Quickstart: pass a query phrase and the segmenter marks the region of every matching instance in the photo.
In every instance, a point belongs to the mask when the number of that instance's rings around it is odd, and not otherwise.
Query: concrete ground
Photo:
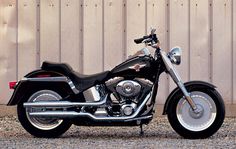
[[[184,139],[174,132],[170,126],[166,117],[158,117],[154,118],[152,122],[148,126],[144,126],[145,133],[143,137],[139,135],[139,127],[82,127],[72,126],[64,135],[59,138],[55,139],[48,139],[36,138],[27,133],[22,127],[15,116],[6,116],[1,118],[0,119],[0,148],[18,148],[22,149],[43,148],[69,148],[67,149],[76,148],[141,148],[139,149],[148,148],[236,148],[236,118],[226,118],[224,123],[220,130],[216,134],[211,137],[207,139],[197,140],[192,140]]]

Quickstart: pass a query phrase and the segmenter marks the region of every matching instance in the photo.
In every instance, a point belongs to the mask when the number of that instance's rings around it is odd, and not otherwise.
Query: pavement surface
[[[158,117],[154,119],[150,124],[144,127],[144,136],[139,135],[140,130],[139,127],[83,127],[73,126],[63,135],[59,138],[54,139],[40,138],[36,138],[27,133],[21,126],[19,122],[16,117],[2,117],[0,120],[0,149],[9,148],[32,149],[36,148],[49,149],[58,149],[85,148],[135,148],[139,149],[152,148],[174,148],[172,149],[181,148],[236,148],[236,118],[226,118],[224,123],[220,130],[215,134],[211,137],[207,139],[202,139],[192,140],[184,139],[177,134],[170,126],[166,117]]]

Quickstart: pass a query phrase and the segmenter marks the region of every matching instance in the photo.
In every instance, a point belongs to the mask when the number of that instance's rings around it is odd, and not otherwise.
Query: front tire
[[[37,110],[36,111],[42,110],[44,109],[36,108],[25,108],[23,105],[24,102],[33,102],[44,101],[61,100],[62,98],[60,94],[55,91],[47,89],[42,89],[44,90],[37,90],[32,92],[27,96],[26,97],[24,101],[19,103],[17,106],[17,110],[18,118],[21,124],[27,132],[36,137],[51,138],[55,138],[61,135],[67,131],[70,128],[71,124],[68,120],[62,120],[50,118],[39,118],[30,116],[28,112]]]
[[[213,135],[221,126],[224,120],[225,114],[225,109],[224,104],[222,98],[218,92],[214,89],[210,88],[203,88],[197,85],[186,89],[189,91],[192,98],[196,104],[198,108],[200,108],[202,112],[198,113],[199,114],[194,113],[190,106],[184,97],[181,91],[177,92],[175,95],[173,100],[169,103],[168,114],[168,119],[173,129],[179,134],[185,138],[193,139],[206,138],[207,138]]]

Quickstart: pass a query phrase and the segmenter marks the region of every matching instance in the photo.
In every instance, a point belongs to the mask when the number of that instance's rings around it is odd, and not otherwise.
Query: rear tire
[[[169,103],[168,114],[168,119],[172,127],[177,133],[185,138],[192,139],[208,138],[218,131],[218,130],[221,126],[224,120],[225,114],[225,109],[224,104],[222,98],[218,92],[214,89],[208,88],[203,88],[199,86],[195,85],[197,86],[192,86],[191,88],[187,89],[190,93],[192,98],[200,109],[204,110],[201,113],[197,114],[194,113],[191,108],[187,102],[183,97],[183,95],[180,91],[176,93],[173,100]]]
[[[27,95],[24,101],[20,102],[17,106],[17,110],[18,118],[21,124],[27,132],[36,137],[50,138],[54,138],[58,137],[64,133],[69,129],[72,124],[67,120],[50,119],[42,118],[37,118],[30,116],[29,116],[28,112],[32,110],[43,110],[41,109],[34,108],[26,109],[23,105],[23,103],[28,101],[33,102],[39,100],[60,100],[62,97],[62,93],[59,93],[59,91],[55,91],[47,89],[43,89],[43,90],[38,89],[38,90],[33,91]]]

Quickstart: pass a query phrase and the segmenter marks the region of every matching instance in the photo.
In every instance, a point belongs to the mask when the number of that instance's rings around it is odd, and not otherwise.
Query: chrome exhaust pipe
[[[109,120],[113,121],[126,120],[135,118],[140,112],[143,108],[144,106],[148,101],[151,96],[151,93],[149,93],[146,97],[142,103],[137,109],[131,116],[116,117],[100,116],[95,116],[89,113],[82,112],[68,111],[52,111],[34,112],[29,112],[29,115],[33,117],[37,117],[54,118],[67,118],[84,117],[88,117],[94,120],[98,121]]]
[[[23,104],[25,108],[39,107],[46,108],[44,107],[51,108],[56,108],[54,107],[61,108],[75,107],[80,106],[100,106],[106,103],[107,99],[107,95],[108,96],[107,94],[101,101],[97,102],[78,102],[62,101],[51,101],[43,102],[45,101],[39,102],[28,102]]]

